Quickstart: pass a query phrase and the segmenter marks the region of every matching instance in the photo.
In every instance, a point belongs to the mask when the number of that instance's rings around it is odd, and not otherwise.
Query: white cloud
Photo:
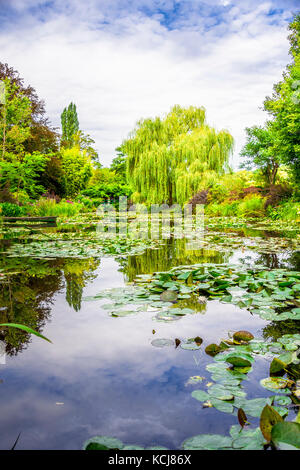
[[[39,96],[45,99],[48,114],[55,125],[59,125],[61,110],[72,101],[76,103],[81,127],[96,140],[102,163],[109,164],[115,154],[114,150],[128,134],[139,118],[160,115],[168,111],[173,104],[206,106],[208,122],[218,128],[229,128],[236,141],[235,165],[238,161],[238,152],[244,140],[244,128],[264,121],[267,117],[259,108],[266,95],[271,93],[273,84],[280,79],[283,70],[288,61],[288,47],[286,25],[287,13],[276,16],[276,21],[271,22],[266,15],[271,6],[271,2],[261,2],[258,6],[246,11],[236,6],[223,5],[229,8],[224,22],[208,17],[203,17],[193,9],[191,18],[185,17],[186,24],[169,29],[162,23],[158,13],[152,17],[138,11],[126,12],[112,8],[113,14],[109,24],[103,24],[103,20],[109,18],[109,3],[97,2],[89,0],[82,7],[82,2],[72,2],[73,8],[67,2],[56,4],[57,10],[53,10],[45,16],[44,10],[39,10],[39,17],[43,17],[43,21],[35,19],[37,14],[24,13],[16,28],[3,28],[0,37],[1,60],[16,68],[28,83],[35,87]],[[18,0],[18,11],[22,13],[25,3]],[[43,2],[30,2],[36,6]],[[208,27],[209,23],[216,25]]]

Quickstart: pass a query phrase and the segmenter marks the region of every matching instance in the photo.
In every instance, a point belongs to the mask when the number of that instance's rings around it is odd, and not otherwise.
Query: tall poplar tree
[[[71,102],[68,107],[64,108],[64,109],[61,115],[62,137],[62,145],[71,148],[74,144],[74,136],[78,133],[79,129],[79,124],[77,112],[75,104]]]
[[[184,108],[176,104],[164,118],[143,119],[138,122],[136,128],[122,144],[120,148],[121,152],[127,156],[127,161],[126,173],[128,182],[134,188],[133,200],[137,202],[144,202],[148,204],[175,203],[184,204],[195,194],[208,179],[213,179],[224,172],[228,166],[229,157],[233,147],[233,139],[229,132],[225,130],[217,131],[206,124],[206,113],[204,108],[192,107]]]

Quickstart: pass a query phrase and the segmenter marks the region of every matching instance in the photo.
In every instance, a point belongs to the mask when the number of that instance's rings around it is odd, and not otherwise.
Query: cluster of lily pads
[[[149,311],[155,313],[155,319],[159,321],[166,321],[164,322],[179,320],[183,315],[195,313],[195,310],[187,307],[178,307],[174,306],[175,298],[179,300],[190,298],[190,290],[187,286],[181,285],[178,293],[167,290],[164,293],[160,294],[155,291],[150,291],[146,288],[141,286],[128,286],[121,288],[116,288],[106,289],[93,296],[88,296],[83,298],[84,301],[95,301],[109,298],[112,303],[101,305],[101,308],[107,310],[110,315],[114,317],[120,317],[125,316],[139,312]],[[138,278],[143,280],[147,277],[145,275]],[[205,297],[202,302],[206,302]]]
[[[202,242],[203,248],[216,249],[222,248],[222,251],[226,251],[234,249],[254,250],[258,253],[272,253],[290,249],[297,252],[300,248],[300,238],[267,237],[257,236],[242,236],[238,233],[232,232],[210,231],[212,232],[206,232]]]
[[[266,320],[280,321],[289,319],[300,320],[300,272],[279,269],[267,270],[262,268],[248,269],[239,265],[229,267],[225,264],[215,265],[210,263],[196,265],[176,267],[167,272],[162,272],[151,275],[139,275],[133,286],[127,286],[121,289],[107,289],[94,296],[85,298],[85,300],[96,300],[108,298],[113,302],[103,307],[115,316],[122,316],[139,311],[151,310],[156,313],[156,320],[169,321],[177,320],[182,316],[191,313],[195,313],[195,309],[182,306],[188,299],[196,298],[198,304],[205,304],[208,299],[236,305],[240,308],[244,308]]]
[[[197,435],[187,439],[182,443],[181,448],[187,450],[260,450],[268,448],[290,450],[300,450],[300,411],[295,421],[283,421],[289,412],[289,406],[300,406],[300,384],[296,377],[300,377],[299,359],[296,353],[300,351],[300,334],[285,335],[275,343],[267,343],[262,340],[256,339],[248,332],[240,331],[235,333],[232,340],[222,340],[220,345],[209,345],[206,349],[207,353],[214,356],[214,362],[205,367],[211,374],[211,380],[207,384],[207,390],[193,390],[192,397],[203,403],[203,407],[213,407],[220,411],[237,415],[238,424],[231,426],[228,436],[213,434],[205,434]],[[261,386],[275,394],[271,396],[247,400],[246,394],[241,385],[242,381],[246,380],[256,356],[274,356],[275,353],[280,355],[273,358],[270,367],[270,376],[260,381]],[[87,440],[82,447],[86,450],[145,450],[140,445],[126,445],[117,439],[105,436],[97,436]],[[175,341],[163,339],[152,340],[153,345],[160,347],[173,345]],[[182,343],[181,347],[195,343],[199,349],[202,342],[202,338],[196,337]],[[259,427],[253,427],[248,421],[248,416],[260,419]],[[189,384],[197,384],[204,381],[204,377],[190,377]],[[274,371],[278,373],[288,373],[288,377],[273,376]],[[165,447],[149,447],[147,450],[165,450]],[[174,345],[178,347],[181,341],[177,338]]]
[[[155,240],[148,240],[125,238],[103,238],[97,239],[89,238],[87,239],[66,240],[34,241],[24,244],[14,244],[6,250],[5,254],[10,257],[18,257],[45,258],[76,258],[97,257],[107,255],[116,255],[141,254],[148,248],[156,249],[158,244]]]

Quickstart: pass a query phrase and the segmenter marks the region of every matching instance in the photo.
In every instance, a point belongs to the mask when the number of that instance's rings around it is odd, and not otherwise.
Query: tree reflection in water
[[[83,287],[96,276],[94,272],[100,264],[100,259],[67,259],[59,258],[52,260],[22,259],[2,257],[0,267],[4,272],[13,273],[5,277],[0,283],[0,323],[17,323],[26,325],[41,333],[51,313],[51,307],[54,301],[54,295],[66,287],[66,299],[69,305],[76,311],[80,310]],[[25,332],[11,328],[5,328],[0,335],[0,339],[6,343],[6,354],[14,355],[26,348],[30,340],[30,335]]]

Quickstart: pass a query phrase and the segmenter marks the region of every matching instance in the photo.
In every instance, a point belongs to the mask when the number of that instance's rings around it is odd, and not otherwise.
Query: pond
[[[279,273],[300,273],[300,261],[297,235],[251,228],[221,228],[211,225],[204,247],[188,251],[185,239],[167,239],[158,243],[132,242],[127,245],[108,243],[102,253],[96,253],[95,225],[91,222],[76,224],[71,222],[56,227],[2,227],[0,276],[0,321],[27,324],[52,340],[51,344],[17,329],[3,329],[0,338],[5,344],[7,354],[0,365],[1,394],[0,415],[0,449],[10,449],[19,434],[18,449],[81,449],[84,442],[93,436],[102,435],[116,437],[128,445],[145,447],[164,446],[170,449],[179,449],[183,441],[191,436],[209,433],[227,435],[231,426],[238,423],[236,412],[223,412],[215,406],[205,406],[191,395],[193,391],[212,386],[211,372],[205,368],[215,359],[204,351],[209,344],[218,344],[238,330],[246,330],[266,344],[277,342],[283,335],[300,333],[298,317],[278,321],[254,313],[242,303],[224,301],[215,296],[190,292],[187,278],[182,280],[185,287],[173,300],[161,298],[162,288],[158,285],[157,293],[153,292],[152,304],[143,307],[136,298],[125,298],[130,289],[144,289],[152,279],[140,275],[167,272],[178,266],[194,266],[194,272],[205,272],[200,267],[243,270],[257,269],[262,272],[275,270]],[[243,384],[243,394],[249,399],[274,396],[273,392],[261,386],[260,380],[269,376],[271,355],[258,354]],[[296,399],[288,409],[289,419],[294,419],[298,411]],[[170,303],[172,308],[189,309],[169,318]],[[247,417],[253,426],[258,426],[259,416]],[[287,293],[282,302],[292,298]],[[114,289],[101,295],[105,289]],[[175,291],[171,284],[167,290]],[[137,279],[143,282],[132,283]]]

